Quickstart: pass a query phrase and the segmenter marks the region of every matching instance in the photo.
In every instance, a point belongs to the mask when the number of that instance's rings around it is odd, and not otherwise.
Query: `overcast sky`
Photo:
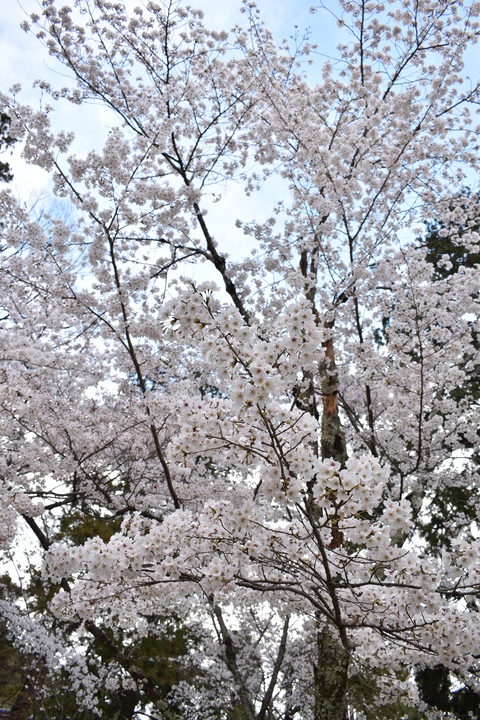
[[[31,12],[39,12],[39,0],[4,0],[0,5],[0,29],[1,89],[5,90],[14,83],[20,82],[27,91],[35,79],[43,77],[52,71],[53,63],[39,42],[30,34],[23,31],[19,24],[27,19]],[[335,21],[327,13],[313,14],[309,11],[313,0],[260,0],[257,4],[267,25],[279,39],[291,35],[296,25],[302,30],[312,26],[314,38],[325,52],[334,52],[336,29]],[[215,29],[229,29],[241,19],[240,8],[241,0],[189,0],[185,3],[204,10],[206,24]],[[126,0],[126,6],[132,7],[143,3],[138,0]],[[336,0],[327,0],[327,5],[333,9],[337,6]],[[68,0],[55,0],[59,6],[68,4]]]
[[[57,65],[32,34],[23,32],[19,25],[33,12],[39,12],[39,2],[35,0],[0,0],[0,56],[2,60],[0,91],[6,92],[15,82],[22,85],[21,101],[28,102],[37,108],[41,99],[39,90],[32,88],[34,81],[40,78],[48,80],[54,85],[65,84],[59,73],[65,70]],[[333,54],[338,40],[336,22],[328,13],[310,14],[311,0],[259,0],[257,4],[267,25],[278,39],[291,36],[295,31],[295,25],[301,31],[312,26],[312,39],[320,45],[319,49],[326,54]],[[77,138],[75,148],[77,153],[86,154],[103,135],[99,126],[108,127],[109,115],[99,106],[90,105],[83,109],[64,103],[61,111],[56,111],[54,119],[63,129],[74,131]],[[260,221],[267,208],[279,200],[278,193],[282,191],[273,180],[263,189],[261,198],[255,196],[247,199],[240,186],[231,188],[221,204],[209,207],[210,221],[217,227],[225,227],[225,211],[228,207],[231,222],[232,207],[245,219],[254,216]],[[13,157],[7,159],[12,166],[15,177],[11,187],[17,196],[29,206],[52,207],[51,183],[47,173],[35,167],[26,165],[20,157],[20,148],[16,145]],[[205,24],[213,29],[228,30],[243,18],[240,12],[241,0],[184,0],[184,5],[189,4],[205,11]],[[142,4],[141,0],[125,0],[128,7]],[[327,0],[328,7],[335,8],[337,4],[336,0]],[[56,0],[59,6],[67,4],[69,0]],[[232,233],[236,236],[236,229],[232,227]]]
[[[37,107],[40,100],[39,90],[32,90],[33,81],[40,78],[49,80],[54,84],[59,81],[58,68],[35,37],[20,28],[20,23],[28,18],[29,13],[39,12],[39,2],[35,0],[2,0],[0,4],[0,39],[1,77],[0,90],[5,92],[15,83],[20,83],[23,89],[20,98]],[[324,52],[331,53],[335,50],[336,24],[328,15],[312,15],[309,10],[313,0],[259,0],[258,6],[267,25],[279,39],[292,35],[296,24],[301,30],[312,25],[315,41],[320,43]],[[241,19],[240,0],[188,0],[187,4],[204,9],[206,24],[214,29],[229,29]],[[43,191],[48,191],[49,184],[47,176],[36,168],[27,167],[15,156],[13,162],[15,172],[14,190],[26,200],[34,200]],[[84,149],[88,150],[89,138],[98,137],[98,124],[105,121],[101,110],[90,107],[88,113],[79,113],[77,107],[65,108],[64,124],[84,141]],[[127,5],[131,7],[142,3],[137,0],[127,0]],[[336,7],[336,0],[326,0],[330,7]],[[67,0],[57,0],[59,5],[67,4]]]

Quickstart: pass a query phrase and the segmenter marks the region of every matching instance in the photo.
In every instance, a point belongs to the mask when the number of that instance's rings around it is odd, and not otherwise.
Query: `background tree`
[[[60,89],[41,85],[54,101],[103,102],[113,119],[103,148],[78,158],[71,149],[72,135],[50,128],[49,110],[37,112],[14,97],[4,98],[14,136],[25,139],[24,157],[52,173],[57,194],[77,208],[75,229],[53,217],[39,225],[6,192],[1,195],[4,230],[2,360],[2,542],[9,547],[20,515],[40,546],[46,608],[12,602],[3,614],[18,646],[27,642],[48,673],[68,672],[78,700],[92,711],[101,709],[102,686],[132,714],[143,711],[156,718],[331,719],[417,716],[426,710],[413,679],[415,671],[441,666],[467,690],[476,687],[478,668],[478,541],[473,523],[460,516],[449,517],[449,548],[418,539],[438,487],[468,490],[472,522],[477,516],[478,465],[464,449],[478,440],[478,398],[453,392],[467,383],[475,366],[474,322],[478,322],[477,266],[432,281],[432,258],[414,241],[419,221],[442,216],[453,242],[478,253],[478,198],[462,193],[466,173],[478,171],[477,85],[463,82],[463,54],[479,33],[477,2],[340,3],[345,40],[337,60],[303,74],[302,61],[316,58],[313,45],[277,46],[252,5],[245,5],[246,23],[228,34],[209,32],[198,13],[173,3],[138,8],[128,17],[122,5],[100,1],[59,8],[48,0],[31,23],[52,54],[67,67],[76,84]],[[215,231],[207,214],[212,188],[220,201],[232,181],[251,193],[278,176],[286,197],[258,220],[240,219],[227,230],[228,216]],[[238,263],[227,258],[231,236],[255,245]],[[387,343],[377,343],[382,318],[390,318]],[[152,667],[150,653],[164,665]]]
[[[14,142],[14,138],[9,135],[10,119],[6,113],[0,111],[0,152],[11,146]],[[0,161],[0,180],[6,182],[11,181],[13,177],[8,163]]]

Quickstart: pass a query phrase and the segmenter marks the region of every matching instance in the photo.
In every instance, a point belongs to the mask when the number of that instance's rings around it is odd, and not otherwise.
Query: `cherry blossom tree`
[[[18,646],[41,658],[46,673],[67,673],[80,702],[98,713],[103,689],[122,697],[118,717],[191,718],[314,720],[436,717],[418,692],[414,674],[439,667],[473,695],[478,688],[478,466],[472,449],[478,441],[479,411],[476,393],[461,392],[478,369],[478,266],[473,262],[440,276],[425,244],[418,241],[422,223],[442,218],[438,236],[478,254],[479,197],[464,192],[479,167],[478,83],[465,73],[464,57],[479,36],[480,2],[412,0],[386,3],[340,0],[338,23],[345,36],[336,58],[328,61],[308,38],[277,44],[252,3],[243,5],[245,22],[228,34],[209,31],[198,12],[171,1],[133,9],[102,0],[78,0],[72,8],[46,0],[27,26],[65,67],[71,81],[63,89],[40,83],[53,105],[37,110],[23,104],[18,89],[3,98],[14,136],[24,140],[23,158],[51,173],[56,194],[75,209],[75,222],[65,223],[51,212],[36,223],[8,192],[2,192],[2,512],[1,539],[7,554],[21,528],[31,533],[42,568],[22,571],[23,600],[4,601],[1,612]],[[55,107],[70,102],[87,114],[90,102],[105,105],[108,128],[103,146],[77,154],[72,132],[54,130]],[[461,491],[465,504],[445,519],[445,534],[436,542],[427,531],[432,503],[449,489]],[[41,607],[34,601],[33,577],[46,597]],[[240,218],[232,194],[247,208]]]

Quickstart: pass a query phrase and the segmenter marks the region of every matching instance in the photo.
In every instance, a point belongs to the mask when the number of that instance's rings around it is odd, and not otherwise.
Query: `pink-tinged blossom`
[[[23,523],[41,555],[42,606],[10,596],[0,611],[19,649],[28,646],[53,678],[65,671],[80,702],[100,713],[100,694],[134,692],[136,707],[162,719],[177,711],[182,720],[233,717],[338,720],[319,711],[312,689],[325,662],[318,642],[326,637],[348,667],[340,717],[390,710],[426,709],[413,675],[416,668],[444,666],[461,685],[477,689],[479,630],[475,604],[480,584],[478,526],[478,267],[480,206],[477,194],[463,189],[479,168],[478,84],[465,78],[463,55],[479,35],[480,4],[454,0],[341,3],[339,61],[319,64],[313,44],[277,44],[252,3],[244,3],[244,24],[227,33],[210,32],[197,11],[167,3],[126,11],[120,3],[78,0],[72,9],[48,0],[29,25],[69,74],[64,88],[39,85],[52,102],[38,111],[22,104],[19,87],[1,98],[26,161],[48,171],[69,218],[53,207],[38,218],[21,207],[7,190],[0,192],[2,250],[0,315],[1,499],[0,546],[9,552]],[[71,132],[55,129],[55,107],[67,101],[88,109],[91,101],[109,108],[106,141],[80,155]],[[144,640],[166,641],[177,633],[186,635],[184,652],[169,658],[178,672],[167,692],[134,656]],[[425,222],[444,244],[436,264],[425,241]],[[221,222],[211,220],[212,199],[226,210]],[[227,201],[241,187],[241,208]],[[255,213],[243,196],[260,204]]]

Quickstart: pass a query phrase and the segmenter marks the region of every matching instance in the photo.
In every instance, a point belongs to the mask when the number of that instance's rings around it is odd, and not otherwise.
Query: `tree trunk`
[[[134,690],[126,690],[121,694],[120,699],[120,707],[117,716],[118,720],[131,720],[135,713],[135,709],[138,703],[138,692]]]
[[[347,714],[347,693],[349,658],[348,653],[335,635],[334,631],[327,625],[317,630],[317,662],[314,666],[314,720],[344,720]]]
[[[322,379],[322,401],[323,405],[321,435],[321,446],[322,458],[332,458],[344,466],[347,459],[347,453],[344,433],[341,427],[338,409],[338,379],[335,362],[333,343],[332,337],[324,342],[325,356],[325,364],[324,375]]]
[[[34,704],[33,701],[30,688],[28,682],[26,682],[18,694],[10,711],[10,720],[28,720],[31,716]]]
[[[337,629],[325,624],[323,619],[317,622],[316,662],[314,666],[314,720],[345,720],[348,711],[347,700],[349,653],[340,640]],[[321,448],[322,458],[332,458],[344,466],[347,459],[346,442],[341,426],[338,411],[338,381],[335,364],[333,342],[330,337],[324,344],[326,361],[322,386],[322,397],[323,405],[321,435]],[[339,547],[343,541],[342,533],[333,524],[330,548]]]

